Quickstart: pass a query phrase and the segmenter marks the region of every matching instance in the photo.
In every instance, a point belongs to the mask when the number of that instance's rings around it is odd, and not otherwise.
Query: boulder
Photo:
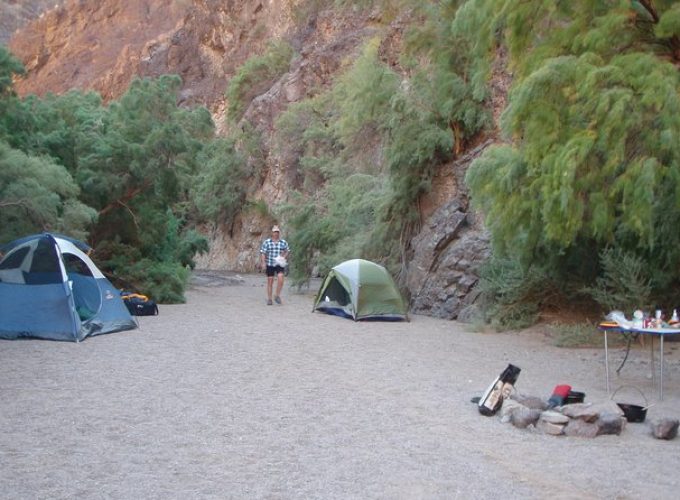
[[[564,434],[571,437],[593,438],[598,435],[599,428],[597,424],[587,422],[581,419],[571,419],[564,429]]]
[[[650,426],[652,434],[655,438],[669,440],[674,439],[677,435],[680,422],[678,419],[666,418],[661,418],[650,422]]]
[[[555,435],[562,435],[564,432],[564,425],[555,424],[539,419],[536,428],[540,431],[546,434]]]
[[[501,419],[504,423],[512,421],[510,420],[514,412],[523,409],[527,409],[523,405],[512,399],[504,399],[502,405],[500,412]]]
[[[570,419],[569,417],[560,413],[556,411],[552,411],[543,411],[540,416],[541,420],[549,423],[561,425],[568,423]]]
[[[530,395],[526,395],[516,392],[510,396],[510,397],[521,404],[528,408],[541,410],[542,411],[547,409],[547,403],[544,399],[534,396]]]
[[[561,413],[571,418],[583,420],[587,422],[594,422],[598,420],[601,414],[607,413],[616,415],[623,416],[623,412],[617,404],[614,401],[608,400],[600,403],[578,403],[566,405],[560,408]]]
[[[602,412],[596,423],[598,430],[598,435],[619,435],[625,427],[626,419],[620,415],[615,413],[610,413]]]
[[[521,428],[525,428],[531,425],[535,425],[539,419],[541,415],[541,410],[524,407],[520,407],[515,409],[510,416],[510,422],[516,427]]]

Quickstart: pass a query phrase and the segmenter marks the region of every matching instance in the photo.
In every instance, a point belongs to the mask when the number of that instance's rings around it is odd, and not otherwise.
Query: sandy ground
[[[586,401],[606,399],[603,349],[558,349],[546,337],[536,333],[486,334],[469,332],[463,324],[417,316],[407,323],[357,322],[311,312],[311,293],[285,290],[283,306],[264,306],[263,275],[244,276],[241,284],[204,274],[196,279],[184,305],[161,306],[159,317],[143,317],[140,330],[91,338],[79,344],[33,340],[0,342],[0,497],[9,499],[112,498],[120,499],[329,498],[451,499],[456,498],[677,498],[680,481],[680,438],[664,442],[651,438],[647,424],[629,424],[622,435],[585,439],[546,436],[479,415],[469,398],[480,394],[509,361],[523,368],[516,387],[523,392],[547,397],[556,383],[568,383],[587,394]],[[680,416],[680,343],[667,343],[665,398],[660,402],[649,375],[649,349],[636,348],[621,377],[613,376],[612,385],[635,384],[654,404],[647,417]],[[627,402],[639,402],[631,391]],[[611,354],[620,360],[620,348]]]

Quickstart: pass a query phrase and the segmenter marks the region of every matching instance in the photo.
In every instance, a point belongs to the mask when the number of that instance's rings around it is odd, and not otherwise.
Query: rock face
[[[23,27],[29,22],[37,18],[46,10],[59,3],[53,0],[3,0],[0,4],[0,44],[6,45],[15,31]]]
[[[446,202],[434,211],[412,242],[413,256],[408,267],[408,288],[412,295],[411,308],[413,312],[449,319],[458,319],[462,311],[476,299],[472,291],[478,280],[478,271],[480,266],[489,256],[489,237],[479,221],[479,216],[469,211],[466,191],[464,187],[463,177],[469,165],[491,142],[489,141],[472,150],[451,166],[455,179],[454,187]]]
[[[252,179],[248,198],[272,206],[288,201],[289,192],[301,186],[297,171],[300,153],[272,145],[275,120],[290,104],[316,94],[328,86],[368,39],[380,30],[382,43],[379,56],[396,68],[407,11],[386,26],[379,10],[333,8],[306,14],[304,0],[64,0],[16,33],[10,42],[10,50],[23,61],[29,73],[15,85],[20,95],[64,92],[72,88],[97,90],[106,101],[120,97],[135,76],[152,77],[172,73],[182,76],[181,105],[204,105],[212,112],[218,134],[227,132],[225,90],[237,70],[250,56],[263,53],[268,42],[284,37],[292,43],[296,53],[287,73],[259,94],[244,113],[261,137],[260,177]],[[477,216],[470,212],[463,180],[468,165],[491,143],[486,141],[443,168],[433,180],[433,191],[421,200],[422,230],[411,240],[411,252],[404,263],[413,312],[455,319],[476,299],[471,292],[478,279],[478,269],[489,253],[489,239]],[[256,269],[258,244],[274,220],[265,211],[245,210],[230,227],[205,227],[211,243],[211,254],[197,258],[198,267],[246,272]],[[508,85],[493,85],[492,94],[500,109]],[[381,155],[380,143],[368,154]]]
[[[28,72],[27,76],[16,84],[17,91],[23,95],[30,93],[41,95],[47,92],[62,93],[72,88],[97,90],[106,99],[120,95],[135,74],[139,74],[140,62],[151,54],[160,40],[170,36],[175,25],[181,20],[185,10],[179,3],[172,0],[139,1],[135,0],[110,0],[99,2],[84,2],[77,0],[68,0],[49,10],[14,36],[9,46],[11,51],[23,61]]]

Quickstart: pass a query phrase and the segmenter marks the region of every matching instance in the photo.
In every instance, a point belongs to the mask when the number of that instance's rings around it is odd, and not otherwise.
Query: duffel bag
[[[126,292],[121,292],[121,297],[131,315],[140,316],[147,316],[158,315],[159,311],[156,302],[144,295]]]

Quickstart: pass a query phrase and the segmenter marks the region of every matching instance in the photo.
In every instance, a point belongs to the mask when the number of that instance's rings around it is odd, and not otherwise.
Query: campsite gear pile
[[[130,314],[137,316],[147,316],[158,315],[159,311],[156,302],[145,295],[126,291],[121,291],[120,294],[122,299]]]
[[[356,320],[407,320],[407,308],[392,277],[386,269],[378,264],[362,259],[352,259],[333,267],[323,281],[313,305],[313,311],[319,311]]]
[[[595,403],[584,403],[585,393],[572,390],[571,386],[566,384],[556,385],[548,399],[525,395],[515,391],[514,387],[521,369],[509,363],[481,397],[472,398],[472,402],[477,404],[479,413],[486,416],[490,416],[500,413],[501,421],[522,429],[532,428],[545,434],[589,438],[593,438],[600,435],[620,435],[627,423],[640,423],[645,421],[647,409],[653,406],[648,404],[643,392],[635,387],[629,386],[638,391],[645,401],[645,406],[617,402],[613,399],[623,386],[616,390],[610,399]],[[668,440],[676,438],[680,424],[678,419],[665,417],[652,421],[649,426],[651,433],[655,438]]]
[[[16,240],[0,248],[0,338],[11,339],[30,337],[56,340],[79,341],[89,336],[134,329],[138,327],[125,306],[116,289],[95,265],[86,253],[92,249],[83,242],[57,234],[43,233]]]

